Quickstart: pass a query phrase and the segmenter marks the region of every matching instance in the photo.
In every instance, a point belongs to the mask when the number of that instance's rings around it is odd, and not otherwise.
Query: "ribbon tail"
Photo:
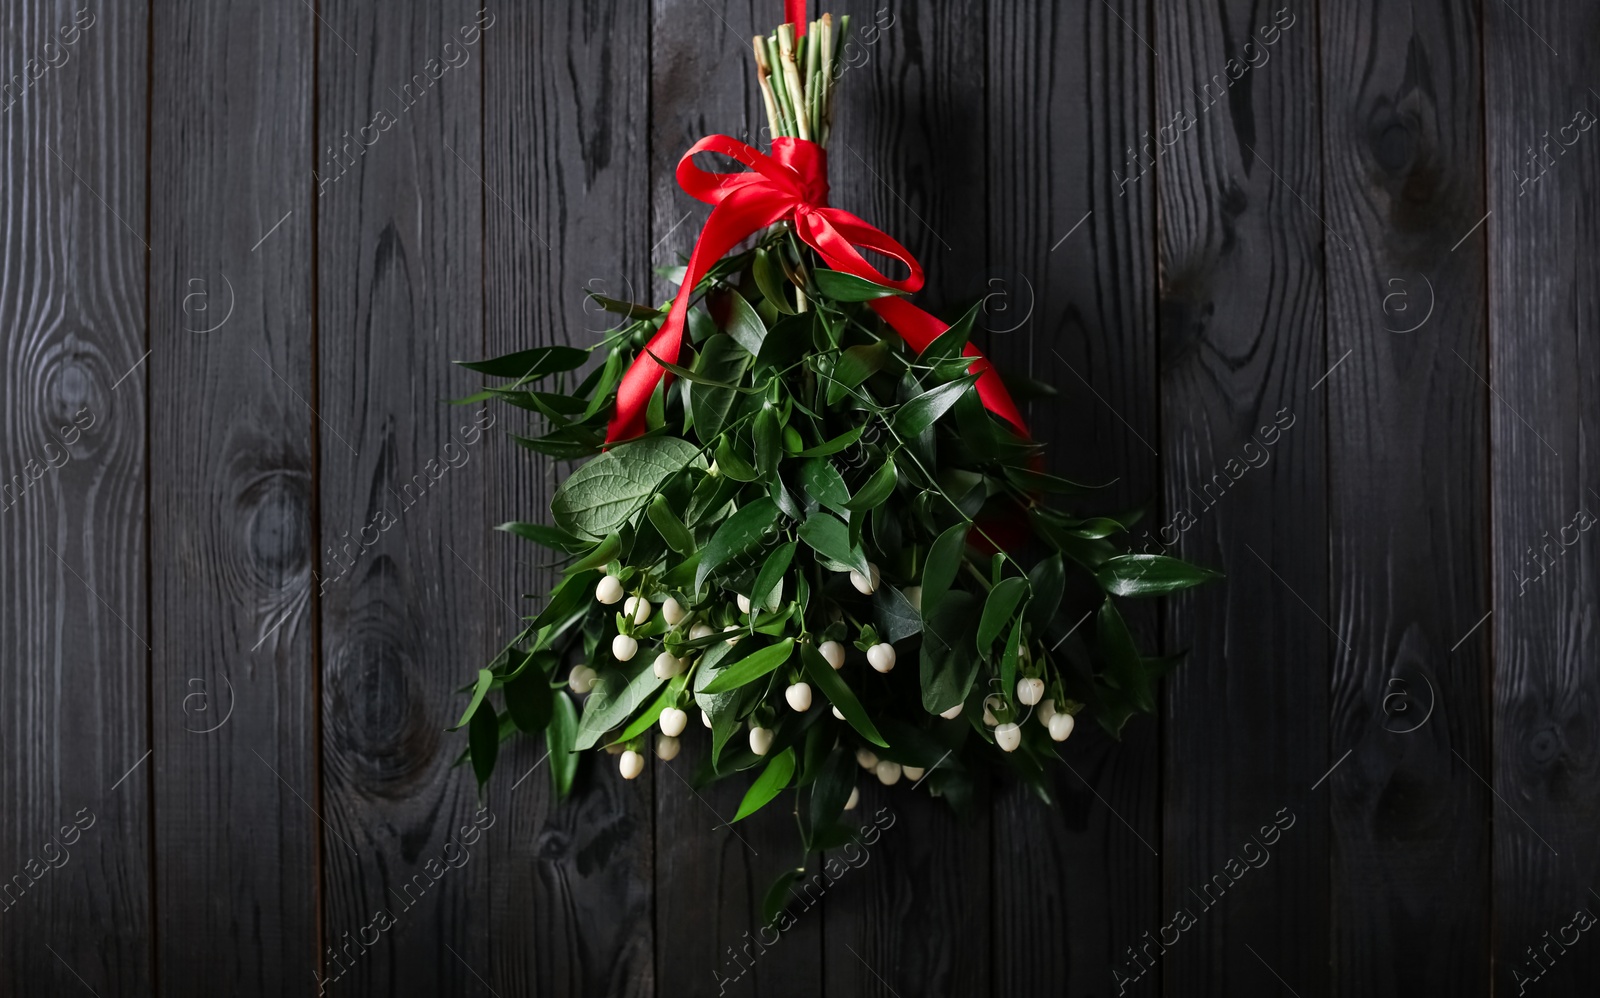
[[[947,324],[902,297],[897,296],[872,300],[868,303],[906,342],[919,352],[923,350],[949,328]],[[979,374],[975,387],[985,408],[1011,425],[1022,438],[1031,439],[1026,425],[1014,401],[995,368],[977,347],[968,343],[962,354],[973,359],[968,372]]]
[[[646,412],[651,394],[669,373],[652,359],[651,353],[670,363],[678,363],[690,299],[705,274],[739,242],[783,216],[792,203],[752,186],[735,192],[714,207],[692,251],[682,283],[664,323],[627,370],[619,383],[614,411],[608,425],[606,444],[641,436],[646,430]]]
[[[796,38],[804,36],[807,23],[807,0],[785,0],[786,19],[787,23],[793,24]]]

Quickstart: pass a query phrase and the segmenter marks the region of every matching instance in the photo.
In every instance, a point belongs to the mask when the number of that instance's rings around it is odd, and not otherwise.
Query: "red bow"
[[[746,237],[779,221],[791,221],[797,235],[831,268],[909,294],[922,288],[923,270],[909,251],[890,236],[849,212],[827,206],[826,152],[813,142],[787,136],[774,139],[772,157],[728,136],[712,135],[697,142],[679,162],[676,173],[679,186],[690,195],[714,206],[693,250],[680,289],[661,328],[624,375],[618,389],[616,410],[608,426],[608,444],[645,433],[648,398],[668,373],[648,355],[677,364],[691,294],[710,268]],[[949,326],[898,295],[867,302],[908,343],[920,353]],[[963,354],[974,359],[969,371],[979,374],[975,387],[984,406],[1027,436],[1026,426],[997,373],[976,347],[968,343]],[[719,152],[749,167],[753,172],[720,174],[702,170],[691,161],[698,152]],[[877,252],[905,264],[910,274],[900,281],[888,277],[867,261],[857,247]]]

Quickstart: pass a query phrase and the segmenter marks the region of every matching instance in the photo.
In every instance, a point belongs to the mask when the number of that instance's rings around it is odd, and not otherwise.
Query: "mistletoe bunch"
[[[786,220],[709,267],[688,291],[683,351],[669,357],[649,348],[672,310],[595,297],[625,323],[594,348],[605,360],[579,377],[591,351],[553,345],[466,365],[495,381],[467,402],[496,399],[537,415],[543,432],[516,442],[552,459],[583,460],[552,499],[553,525],[506,523],[500,528],[554,550],[564,571],[546,603],[467,690],[468,757],[483,782],[505,737],[544,733],[557,794],[570,792],[580,751],[603,745],[628,779],[641,774],[649,747],[670,764],[695,717],[708,731],[696,784],[754,771],[735,821],[795,788],[797,821],[808,854],[849,840],[842,813],[855,806],[859,764],[885,785],[907,779],[959,805],[970,799],[983,760],[1002,762],[1048,798],[1043,766],[1085,712],[1115,735],[1134,712],[1154,710],[1153,684],[1174,662],[1138,652],[1116,600],[1170,593],[1215,575],[1167,556],[1127,553],[1126,534],[1137,515],[1092,515],[1081,507],[1092,488],[1040,471],[1040,447],[994,413],[975,383],[997,375],[968,348],[977,306],[917,351],[879,313],[896,289],[829,267]],[[843,37],[825,16],[800,40],[787,25],[755,44],[758,74],[774,134],[821,143],[832,115],[832,65]],[[633,438],[613,443],[606,432],[627,370],[641,363],[654,377]],[[1052,393],[1043,385],[1013,379],[1008,387],[1027,398]]]

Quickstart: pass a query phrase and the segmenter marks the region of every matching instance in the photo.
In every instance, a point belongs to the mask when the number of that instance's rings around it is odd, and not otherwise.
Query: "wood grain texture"
[[[1074,480],[1117,483],[1095,499],[1097,511],[1153,507],[1134,542],[1160,551],[1154,184],[1118,182],[1130,149],[1152,130],[1151,53],[1139,39],[1151,35],[1148,12],[1138,8],[1119,16],[1097,0],[1057,5],[990,4],[988,79],[990,280],[984,320],[994,362],[1057,386],[1061,396],[1028,405],[1027,416],[1035,436],[1046,443],[1051,470]],[[1046,805],[1025,788],[1013,785],[998,796],[994,821],[994,977],[996,994],[1105,995],[1120,950],[1160,921],[1160,759],[1157,721],[1132,720],[1117,743],[1095,723],[1083,723],[1059,752],[1066,761],[1052,774],[1057,805]],[[1160,620],[1153,602],[1123,601],[1123,611],[1146,648],[1160,647]]]
[[[848,6],[833,13],[852,13],[852,36],[862,56],[846,55],[847,69],[839,79],[836,118],[829,149],[831,200],[893,235],[915,254],[927,273],[927,287],[915,297],[918,304],[950,319],[987,291],[989,227],[983,191],[989,183],[985,138],[985,5],[974,0],[947,3]],[[905,783],[887,789],[864,780],[859,814],[865,824],[883,807],[895,822],[870,849],[870,859],[827,894],[824,947],[826,989],[829,994],[980,995],[989,993],[993,962],[990,818],[984,807],[969,821]]]
[[[1327,784],[1311,788],[1334,761],[1327,730],[1330,650],[1348,640],[1349,621],[1329,620],[1324,399],[1313,387],[1332,363],[1325,350],[1323,265],[1327,254],[1353,252],[1317,218],[1322,197],[1320,121],[1306,112],[1319,102],[1315,6],[1275,13],[1260,5],[1226,0],[1202,5],[1156,3],[1157,121],[1172,127],[1151,156],[1157,190],[1161,278],[1162,450],[1169,515],[1179,516],[1179,555],[1227,571],[1226,584],[1201,588],[1169,601],[1172,645],[1194,650],[1166,686],[1165,920],[1125,954],[1124,976],[1149,980],[1137,967],[1160,964],[1167,993],[1186,996],[1261,993],[1277,987],[1276,974],[1303,998],[1331,993],[1327,969],[1328,907]],[[1261,835],[1280,813],[1287,830]]]
[[[585,290],[630,300],[648,297],[649,200],[646,143],[649,9],[634,3],[576,4],[542,2],[498,10],[496,24],[485,37],[485,356],[554,343],[588,346],[613,326],[610,315],[586,306]],[[497,991],[504,995],[654,994],[652,931],[652,790],[650,778],[623,782],[610,756],[583,761],[576,795],[562,804],[554,801],[543,737],[506,743],[489,796],[502,821],[489,838],[491,944]],[[499,421],[483,443],[489,524],[515,520],[549,522],[549,499],[570,468],[511,444],[504,432],[527,433],[532,422],[508,406],[496,406]],[[502,532],[484,538],[490,583],[525,614],[536,607],[518,597],[548,592],[557,575],[546,567],[549,553]],[[486,660],[519,626],[505,607],[491,602],[486,611],[491,641],[479,652]]]
[[[482,994],[477,977],[490,972],[486,910],[488,866],[472,832],[501,817],[475,819],[476,794],[470,771],[452,767],[463,739],[447,732],[462,704],[453,694],[489,643],[487,622],[506,620],[510,600],[485,582],[484,435],[469,414],[443,404],[471,383],[449,364],[482,349],[482,43],[496,16],[472,3],[409,2],[383,5],[339,1],[320,5],[318,59],[317,335],[322,592],[321,672],[324,895],[325,971],[351,993],[405,995]]]
[[[1330,240],[1327,258],[1328,362],[1349,355],[1321,389],[1327,401],[1332,620],[1347,640],[1333,645],[1330,738],[1335,755],[1354,752],[1327,783],[1331,820],[1334,992],[1398,997],[1424,991],[1462,995],[1489,994],[1489,793],[1461,760],[1485,772],[1489,634],[1481,629],[1461,639],[1488,609],[1487,386],[1466,369],[1486,349],[1482,239],[1451,248],[1484,212],[1478,13],[1476,4],[1439,0],[1401,9],[1378,3],[1324,5],[1321,31],[1326,222],[1352,249]]]
[[[761,905],[768,889],[781,872],[804,863],[790,795],[734,826],[728,825],[753,774],[696,790],[689,785],[709,745],[694,709],[681,755],[672,763],[656,762],[656,960],[659,994],[809,996],[823,991],[823,905],[813,902],[779,940],[761,923]],[[769,142],[754,76],[749,39],[770,30],[782,18],[781,5],[759,0],[655,0],[653,12],[649,141],[653,266],[671,266],[686,258],[710,208],[682,193],[675,181],[675,167],[685,150],[705,134],[728,134],[765,150]],[[652,292],[664,300],[676,289],[657,280]]]
[[[136,366],[146,352],[146,8],[105,6],[76,16],[69,4],[9,3],[0,53],[0,166],[6,179],[0,210],[0,566],[0,863],[0,990],[8,994],[153,993],[149,796],[153,771],[146,711],[150,643],[145,559],[149,543],[145,486],[147,369]]]
[[[156,870],[163,994],[280,995],[304,988],[318,965],[317,842],[323,831],[308,803],[316,794],[313,644],[314,567],[311,378],[311,153],[312,18],[307,12],[245,5],[177,4],[156,8],[152,143],[151,413],[152,545],[163,553],[151,563],[154,652],[152,708],[156,785]]]
[[[1472,240],[1487,239],[1490,291],[1489,357],[1467,357],[1494,388],[1490,420],[1494,554],[1492,631],[1495,656],[1492,773],[1468,756],[1478,774],[1494,782],[1494,982],[1497,993],[1578,993],[1600,975],[1600,949],[1572,927],[1576,911],[1600,912],[1600,846],[1592,832],[1600,820],[1600,748],[1596,739],[1597,608],[1600,604],[1594,524],[1600,505],[1595,446],[1600,375],[1595,359],[1597,224],[1594,197],[1600,186],[1600,85],[1594,40],[1600,32],[1600,12],[1591,6],[1543,2],[1485,6],[1485,81],[1488,206],[1494,213]]]

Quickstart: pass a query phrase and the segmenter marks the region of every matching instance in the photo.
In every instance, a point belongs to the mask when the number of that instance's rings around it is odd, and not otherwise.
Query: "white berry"
[[[752,727],[749,733],[749,745],[752,752],[758,756],[765,756],[771,748],[774,732],[770,729],[759,727]]]
[[[733,632],[737,632],[743,629],[739,625],[731,624],[724,627],[723,633]],[[731,646],[736,644],[740,640],[740,636],[727,639],[726,643]]]
[[[1023,678],[1017,682],[1016,693],[1018,701],[1024,705],[1031,706],[1036,705],[1042,698],[1045,688],[1045,682],[1039,678]]]
[[[878,757],[869,749],[862,747],[857,750],[856,757],[859,765],[865,769],[874,769],[878,763]]]
[[[789,686],[785,692],[785,697],[788,703],[794,711],[803,712],[808,711],[812,704],[812,691],[808,683],[800,682]]]
[[[623,778],[629,780],[637,778],[642,772],[644,768],[644,760],[641,754],[632,750],[628,750],[622,753],[619,762],[619,769]]]
[[[655,658],[653,665],[653,672],[657,679],[669,680],[684,672],[685,662],[664,651]]]
[[[845,662],[846,650],[839,641],[824,641],[817,650],[834,670],[840,670]]]
[[[638,647],[638,642],[631,636],[619,634],[613,638],[611,647],[613,655],[620,662],[630,661],[636,654]]]
[[[853,587],[859,592],[866,595],[872,594],[878,586],[880,579],[879,569],[875,564],[869,563],[869,573],[866,577],[853,569],[850,573],[850,581]]]
[[[675,598],[669,596],[661,605],[661,613],[669,627],[676,626],[688,613]]]
[[[696,623],[691,628],[689,634],[691,640],[699,640],[714,634],[715,632],[711,627],[703,623]]]
[[[892,645],[885,643],[879,643],[868,649],[867,656],[869,663],[873,669],[881,673],[887,673],[894,668],[896,661],[896,652]]]
[[[1043,699],[1039,705],[1036,715],[1042,725],[1048,726],[1052,717],[1056,715],[1055,702],[1053,699]]]
[[[750,613],[751,609],[751,602],[749,598],[741,594],[736,596],[736,603],[740,612],[744,614]]]
[[[584,664],[580,664],[573,667],[569,674],[568,681],[572,692],[579,694],[587,694],[593,688],[596,678],[595,670]]]
[[[662,761],[672,761],[679,753],[681,745],[677,737],[666,736],[656,739],[656,754]]]
[[[599,580],[595,592],[597,601],[608,605],[615,604],[623,598],[624,592],[623,587],[619,579],[614,576],[608,575]]]
[[[921,767],[904,766],[902,770],[905,777],[913,782],[917,782],[921,780],[925,774],[926,770]]]
[[[846,719],[837,706],[832,706],[831,710],[834,717],[842,721]]]
[[[851,794],[845,806],[844,810],[853,810],[858,806],[860,797],[858,788],[852,788]]]
[[[704,726],[708,729],[713,728],[713,722],[708,713],[702,709],[700,712],[701,719]]]
[[[884,760],[879,762],[875,768],[876,776],[883,785],[893,785],[900,780],[902,773],[902,768],[900,764],[889,760]]]
[[[1074,716],[1068,713],[1062,712],[1054,715],[1048,725],[1050,736],[1053,740],[1058,742],[1065,741],[1071,734],[1075,726]]]
[[[999,725],[995,730],[996,742],[1003,751],[1010,752],[1014,751],[1019,747],[1021,739],[1021,731],[1017,724],[1009,722]]]
[[[624,613],[635,625],[642,624],[648,620],[652,611],[652,606],[648,600],[637,596],[629,596],[624,605]]]
[[[687,713],[681,709],[668,707],[662,710],[659,719],[660,730],[664,735],[675,738],[683,733],[687,723]]]
[[[941,717],[948,720],[952,720],[956,718],[961,714],[964,704],[958,703],[947,710],[940,713]]]
[[[984,710],[983,717],[984,724],[990,727],[994,727],[999,723],[998,719],[991,710],[991,701],[999,698],[995,694],[984,698],[983,705]]]

